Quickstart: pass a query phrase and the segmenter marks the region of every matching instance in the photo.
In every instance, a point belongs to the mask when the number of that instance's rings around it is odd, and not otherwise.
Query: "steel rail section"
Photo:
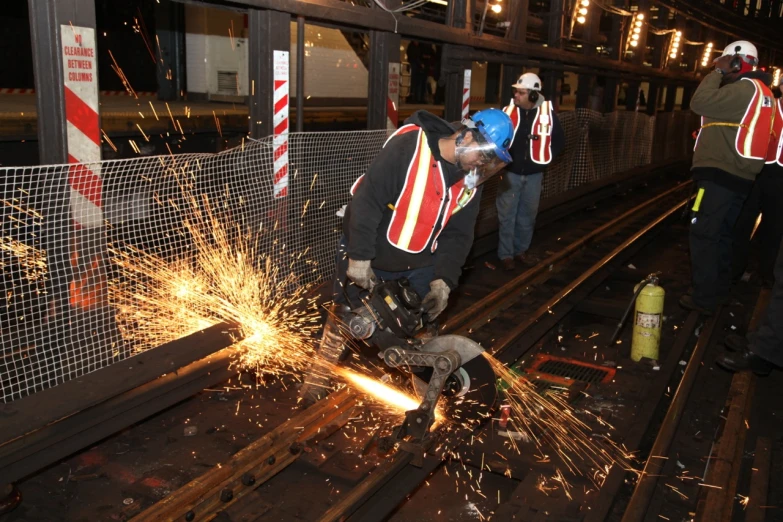
[[[212,386],[230,377],[227,363],[220,368],[213,357],[207,366],[199,358],[208,356],[236,342],[233,325],[220,324],[133,357],[125,365],[113,365],[60,385],[0,407],[0,473],[10,481],[27,476],[111,434],[160,411],[206,387]],[[575,190],[576,200],[592,201],[591,194],[607,190],[602,184],[594,186],[592,192]],[[567,207],[572,212],[584,204],[574,207],[572,199],[563,200],[553,208]],[[631,180],[624,177],[616,181],[621,185]],[[647,174],[663,166],[649,167]]]
[[[386,477],[376,477],[369,487],[362,483],[351,491],[339,502],[329,510],[328,517],[323,518],[320,522],[330,522],[334,520],[345,522],[361,522],[382,520],[397,507],[400,501],[416,489],[426,477],[432,473],[442,464],[442,460],[433,458],[425,460],[420,467],[410,465],[392,468],[394,480],[391,484],[392,473],[388,472]],[[690,196],[665,212],[634,234],[556,295],[545,305],[538,309],[525,324],[527,328],[534,327],[541,318],[548,315],[551,308],[561,302],[578,287],[586,282],[590,277],[604,270],[612,260],[633,246],[643,237],[658,227],[667,219],[683,208],[693,197]],[[515,328],[514,335],[508,334],[502,342],[496,345],[495,355],[503,362],[518,359],[521,355],[512,344],[525,330],[521,328]],[[394,489],[393,493],[379,486],[380,482]]]
[[[701,365],[704,354],[714,331],[721,308],[719,307],[718,311],[714,316],[707,320],[692,353],[682,378],[673,398],[664,420],[661,425],[643,471],[638,481],[630,501],[622,518],[622,522],[644,521],[649,504],[656,489],[658,479],[667,458],[670,446],[680,421]]]
[[[280,471],[298,459],[306,445],[316,444],[344,426],[352,410],[357,404],[357,396],[347,388],[343,388],[283,423],[275,429],[241,450],[225,463],[198,477],[134,517],[132,521],[170,521],[179,520],[196,521],[211,520],[213,516],[257,488]]]
[[[469,329],[487,321],[504,309],[510,306],[509,302],[515,298],[521,287],[530,283],[542,274],[549,274],[551,267],[567,260],[601,237],[609,233],[628,220],[671,195],[691,185],[691,180],[677,185],[640,205],[629,210],[543,260],[508,283],[492,292],[477,302],[452,317],[440,328],[453,334],[464,334]]]
[[[634,420],[634,424],[623,442],[630,452],[637,450],[644,436],[647,432],[677,369],[680,368],[678,361],[680,361],[687,347],[691,342],[699,320],[699,312],[691,312],[680,329],[674,344],[661,368],[665,372],[662,378],[658,379],[639,410],[644,418]],[[585,518],[584,522],[603,522],[606,518],[623,483],[627,471],[618,467],[613,467],[600,490],[598,497]]]
[[[432,456],[425,458],[422,467],[412,466],[413,455],[405,451],[397,451],[366,479],[323,515],[319,522],[333,522],[339,520],[366,520],[362,508],[367,498],[379,492],[399,475],[405,475],[400,481],[406,486],[398,486],[394,495],[380,495],[385,510],[392,510],[409,491],[409,485],[421,483],[442,461]],[[210,491],[202,497],[210,515],[228,506],[231,499],[217,502],[222,491],[228,489],[234,492],[241,482],[241,476],[247,473],[248,465],[239,466],[233,457],[225,469],[217,474],[207,474],[182,488],[163,501],[144,512],[145,517],[155,515],[155,520],[171,520],[170,516],[188,514],[190,520],[197,520],[201,515],[191,508],[194,504],[194,495],[198,492]],[[320,407],[318,403],[274,431],[270,438],[291,437],[285,433],[289,425],[302,426],[307,424],[312,415],[311,409]],[[633,240],[625,240],[625,248],[614,249],[612,258],[656,226],[687,202],[688,198],[632,236]],[[263,450],[268,443],[270,436],[266,436],[241,452],[243,460],[251,459],[258,466],[257,461],[269,452]],[[683,183],[626,213],[610,223],[614,224],[658,202],[664,197],[684,188],[689,183]],[[356,400],[357,395],[346,388],[329,397],[337,395],[340,400]],[[296,459],[288,459],[279,461],[275,459],[275,473]],[[592,274],[605,266],[606,262],[599,262],[601,266],[593,266]],[[435,436],[426,443],[428,448],[437,441],[439,437]],[[254,488],[260,484],[254,474]],[[612,226],[603,226],[601,230],[609,230]],[[238,488],[245,492],[249,488]],[[219,480],[222,487],[215,485]],[[583,283],[588,278],[580,278]],[[539,309],[536,313],[546,313]]]

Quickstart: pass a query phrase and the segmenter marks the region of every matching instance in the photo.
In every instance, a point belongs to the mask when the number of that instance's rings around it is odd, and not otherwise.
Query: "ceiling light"
[[[578,11],[580,15],[586,15],[588,11],[585,7],[583,7],[578,10],[580,11]]]
[[[638,41],[634,40],[633,39],[630,43],[630,44],[632,47],[636,47],[638,45]]]
[[[584,24],[586,20],[587,19],[583,16],[578,16],[577,18],[577,22],[581,24]]]
[[[501,5],[497,4],[495,4],[491,6],[491,10],[495,13],[500,13],[502,8]]]

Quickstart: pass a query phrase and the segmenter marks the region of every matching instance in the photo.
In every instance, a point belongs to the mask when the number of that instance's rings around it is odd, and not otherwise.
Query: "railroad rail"
[[[650,222],[638,229],[535,310],[527,319],[512,329],[492,347],[494,354],[503,362],[509,364],[518,359],[532,348],[536,342],[622,263],[641,248],[648,239],[682,209],[691,198],[686,196]],[[420,467],[410,465],[413,455],[404,451],[396,451],[354,489],[348,492],[321,517],[321,521],[346,520],[383,520],[397,505],[442,464],[442,459],[432,456],[426,457]],[[689,187],[684,183],[606,223],[589,236],[581,238],[519,276],[509,286],[489,294],[464,311],[455,316],[444,325],[444,333],[465,331],[488,323],[488,319],[526,295],[525,289],[556,272],[554,266],[574,258],[576,254],[602,237],[609,235],[655,206]],[[667,372],[656,390],[662,392],[650,400],[649,416],[638,423],[641,428],[632,433],[627,442],[638,441],[649,426],[652,415],[674,370],[696,327],[698,318],[697,314],[690,314],[678,337],[678,341],[670,352],[665,365]],[[199,513],[182,504],[175,510],[178,516],[188,516],[187,520],[207,520],[227,507],[225,499],[222,506],[218,501],[210,504],[212,510]],[[136,520],[169,520],[169,518],[151,518],[158,508],[154,507],[137,516]],[[232,463],[226,466],[235,470],[232,480],[234,484],[241,483],[241,466]],[[188,486],[168,498],[192,495],[192,486]],[[289,463],[276,461],[270,471],[277,472]],[[287,428],[281,427],[281,431],[275,430],[273,438],[285,437]],[[615,485],[617,474],[613,472],[608,479],[607,486]],[[246,489],[256,488],[262,483],[256,478]],[[339,397],[352,396],[351,392],[341,389]],[[255,459],[262,459],[269,452],[257,452]],[[296,418],[306,416],[309,409]],[[200,478],[191,484],[200,484]],[[167,500],[167,505],[171,506],[173,501]],[[212,494],[218,490],[212,486]]]

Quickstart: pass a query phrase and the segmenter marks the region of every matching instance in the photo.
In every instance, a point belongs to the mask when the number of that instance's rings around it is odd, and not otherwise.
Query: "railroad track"
[[[470,333],[471,337],[498,337],[484,345],[509,366],[526,354],[560,321],[615,271],[677,216],[689,199],[689,184],[684,183],[624,213],[553,254],[500,288],[487,290],[484,296],[467,308],[449,317],[442,327],[443,333]],[[242,465],[226,464],[235,471],[228,477],[225,472],[212,472],[169,496],[165,501],[136,516],[136,520],[210,520],[218,513],[236,512],[248,492],[259,487],[263,482],[261,478],[274,476],[296,459],[273,459],[269,448],[243,452]],[[354,488],[346,493],[321,516],[320,520],[383,520],[432,473],[443,464],[442,459],[430,456],[419,466],[411,466],[412,455],[404,451],[397,451],[378,463],[376,469]],[[667,387],[676,375],[677,362],[688,348],[698,321],[697,314],[690,314],[680,330],[677,339],[662,365],[664,369],[643,404],[644,418],[639,418],[624,440],[632,450],[647,431]],[[624,475],[623,470],[613,470],[609,475],[588,520],[603,520],[611,505]],[[536,288],[564,271],[568,265],[589,264],[587,269],[578,268],[578,273],[547,299],[530,299]],[[291,433],[290,421],[266,436],[265,440],[284,441],[290,455],[307,443],[317,448],[319,442],[298,433]],[[508,315],[516,318],[527,305],[525,321],[517,321],[499,337],[488,327],[494,319]],[[334,417],[324,415],[312,417],[312,411],[309,418],[317,433],[321,427],[334,422]],[[650,220],[649,214],[671,199],[677,199],[676,203]],[[342,401],[344,397],[355,397],[351,391],[341,390],[331,400]],[[310,409],[291,421],[298,427],[306,425],[303,420]],[[698,366],[698,345],[691,357],[691,364]],[[193,494],[201,484],[209,485],[201,488],[202,494],[196,499]],[[331,403],[319,404],[319,408],[331,408]],[[249,477],[246,469],[256,469]],[[585,255],[587,247],[592,247],[589,255]]]

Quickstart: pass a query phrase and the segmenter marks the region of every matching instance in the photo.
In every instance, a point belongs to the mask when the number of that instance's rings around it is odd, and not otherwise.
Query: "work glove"
[[[427,313],[427,317],[429,321],[433,320],[446,308],[450,291],[450,287],[442,279],[438,279],[430,282],[430,290],[424,298],[422,302],[422,307]]]
[[[348,278],[360,287],[367,290],[371,290],[375,285],[377,281],[376,277],[372,268],[371,267],[371,260],[357,260],[349,259],[349,263],[347,271]]]

